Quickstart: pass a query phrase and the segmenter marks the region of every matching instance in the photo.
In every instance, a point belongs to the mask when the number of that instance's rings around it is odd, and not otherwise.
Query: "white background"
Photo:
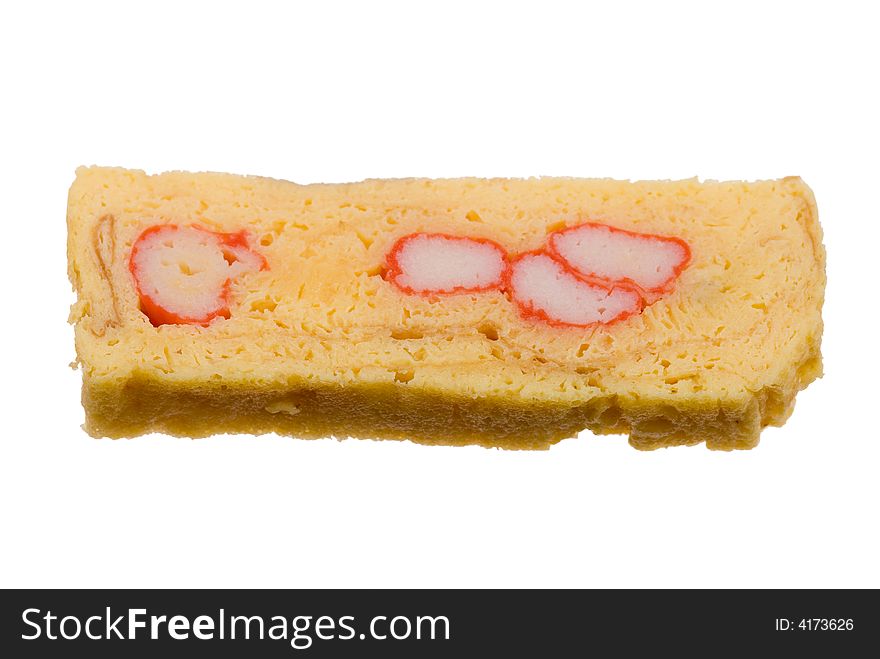
[[[232,587],[450,586],[729,587],[880,587],[877,310],[878,190],[878,23],[868,2],[556,3],[528,3],[280,3],[4,3],[0,18],[2,211],[2,437],[0,447],[0,586]],[[259,174],[302,182],[359,180],[366,177],[571,175],[628,178],[770,178],[801,174],[816,192],[829,255],[824,351],[827,375],[799,396],[795,414],[783,429],[767,429],[757,450],[727,454],[696,447],[637,453],[620,437],[581,436],[541,453],[417,446],[409,443],[235,437],[193,441],[154,436],[128,441],[92,440],[81,430],[80,375],[67,367],[74,355],[65,254],[65,195],[79,164],[120,165],[154,172],[177,169]]]

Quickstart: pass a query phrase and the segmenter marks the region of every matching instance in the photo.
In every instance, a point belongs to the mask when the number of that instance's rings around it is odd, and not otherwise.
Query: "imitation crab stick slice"
[[[435,233],[414,233],[403,237],[397,241],[389,252],[386,278],[406,293],[414,294],[463,293],[484,291],[500,287],[507,264],[506,251],[491,240],[452,236]]]
[[[513,300],[525,316],[536,318],[551,324],[569,326],[587,326],[610,323],[640,312],[642,308],[642,299],[638,291],[627,285],[608,286],[586,281],[557,259],[545,252],[526,252],[511,262],[507,285]]]
[[[268,266],[264,257],[249,248],[246,233],[217,233],[195,226],[157,225],[143,231],[133,245],[129,263],[143,311],[154,325],[171,324],[206,324],[218,316],[229,317],[229,289],[231,280],[244,273],[264,269]]]
[[[690,250],[687,244],[678,238],[632,232],[600,224],[588,223],[562,230],[551,234],[548,245],[551,252],[563,260],[583,277],[611,283],[632,283],[641,290],[648,301],[652,301],[670,289],[673,282],[690,261]]]

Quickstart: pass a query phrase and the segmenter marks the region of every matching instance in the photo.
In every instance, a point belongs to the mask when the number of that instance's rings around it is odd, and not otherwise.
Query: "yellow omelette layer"
[[[371,180],[358,183],[302,185],[264,178],[208,173],[169,173],[150,176],[138,170],[80,167],[68,198],[69,273],[79,298],[72,311],[88,432],[96,436],[128,436],[155,431],[194,437],[225,432],[409,439],[425,443],[544,448],[587,427],[597,433],[627,433],[637,449],[701,442],[718,449],[752,448],[765,424],[781,425],[791,412],[795,393],[821,374],[820,346],[826,259],[813,194],[799,177],[756,182],[645,181],[562,178],[527,179]],[[513,254],[542,247],[551,231],[588,221],[646,233],[679,236],[691,246],[692,260],[670,294],[624,322],[590,328],[558,328],[522,318],[503,291],[430,298],[403,294],[381,277],[387,249],[402,235],[423,231],[493,239]],[[252,247],[266,256],[270,269],[244,275],[232,284],[231,316],[204,327],[187,325],[153,326],[141,311],[127,263],[132,243],[146,226],[166,223],[201,226],[219,232],[250,231]]]

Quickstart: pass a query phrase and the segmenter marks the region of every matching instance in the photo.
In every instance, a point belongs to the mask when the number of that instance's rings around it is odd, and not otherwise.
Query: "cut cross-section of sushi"
[[[178,172],[156,175],[122,169],[82,168],[69,194],[69,274],[79,297],[72,310],[78,363],[82,366],[85,429],[94,436],[128,436],[156,432],[198,437],[218,433],[277,433],[301,437],[370,437],[453,445],[474,444],[515,449],[544,448],[584,430],[627,434],[640,449],[702,443],[716,449],[751,448],[766,425],[781,425],[791,412],[796,393],[821,374],[822,305],[825,282],[825,254],[813,194],[800,178],[744,182],[586,180],[577,178],[400,180],[304,185],[256,177]]]

